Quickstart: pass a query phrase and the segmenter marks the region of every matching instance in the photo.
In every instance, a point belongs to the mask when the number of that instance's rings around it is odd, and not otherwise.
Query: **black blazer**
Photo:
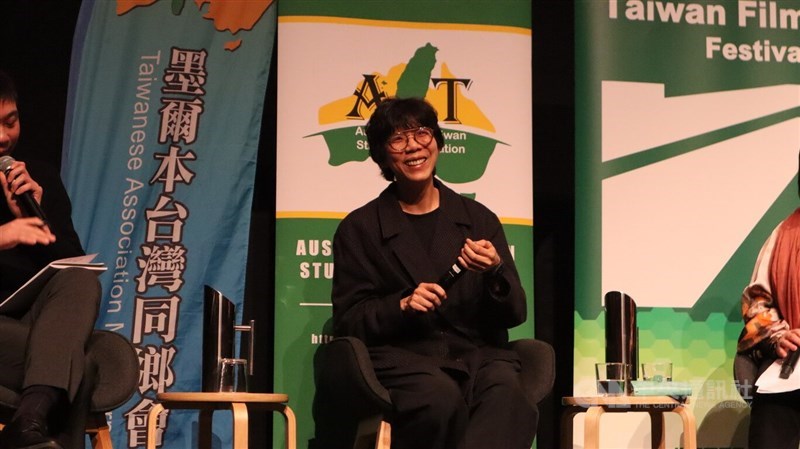
[[[45,162],[26,160],[26,166],[32,178],[43,187],[43,194],[41,206],[50,226],[51,231],[56,237],[56,242],[49,245],[19,245],[11,249],[0,251],[0,299],[6,298],[41,269],[50,262],[61,258],[78,256],[84,254],[78,235],[74,229],[71,216],[72,212],[71,203],[57,170]],[[15,218],[11,212],[0,189],[0,225],[11,221]]]
[[[400,206],[392,183],[379,197],[349,214],[340,224],[334,236],[334,270],[332,294],[334,333],[339,336],[355,336],[364,341],[372,354],[376,348],[396,353],[389,365],[403,364],[404,352],[413,360],[413,354],[456,360],[464,349],[487,346],[500,347],[509,340],[507,329],[523,322],[526,317],[526,298],[501,225],[496,215],[480,203],[455,193],[436,179],[435,184],[440,193],[440,211],[429,255]],[[501,272],[495,275],[467,272],[447,291],[447,299],[436,312],[403,314],[400,309],[400,300],[411,292],[420,282],[436,282],[455,261],[467,236],[474,240],[487,239],[492,242],[504,262]]]

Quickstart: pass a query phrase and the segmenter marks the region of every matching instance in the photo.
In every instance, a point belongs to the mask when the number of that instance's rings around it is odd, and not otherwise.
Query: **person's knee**
[[[521,388],[517,386],[516,382],[506,384],[501,382],[481,391],[473,400],[466,442],[466,448],[485,448],[487,441],[503,442],[502,447],[530,447],[538,428],[539,409],[527,400]]]
[[[445,425],[455,420],[459,420],[463,414],[465,419],[468,411],[461,391],[457,383],[448,378],[446,381],[440,382],[433,388],[430,391],[428,395],[427,414],[429,418]]]
[[[66,297],[77,308],[85,308],[88,310],[95,310],[99,309],[101,297],[101,286],[96,272],[85,269],[75,268],[61,269],[52,279],[54,283],[54,289],[58,295]]]
[[[415,388],[408,391],[400,397],[393,397],[393,401],[400,412],[415,422],[415,425],[430,428],[444,428],[454,421],[466,420],[467,408],[461,391],[457,382],[447,376],[429,376]]]
[[[457,383],[451,379],[433,384],[425,397],[424,406],[419,409],[413,419],[413,425],[409,429],[416,435],[425,435],[433,441],[439,442],[431,447],[456,447],[456,443],[461,440],[466,430],[469,419],[469,411],[461,391]]]
[[[527,422],[533,422],[538,420],[538,408],[529,402],[522,387],[514,378],[506,382],[498,382],[491,387],[480,393],[479,400],[483,407],[487,407],[499,415],[506,415],[513,419],[521,419]]]

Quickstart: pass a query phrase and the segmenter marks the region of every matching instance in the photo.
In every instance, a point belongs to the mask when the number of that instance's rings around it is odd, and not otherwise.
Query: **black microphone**
[[[788,379],[793,372],[797,363],[800,358],[800,350],[796,350],[789,353],[782,363],[781,369],[779,377],[783,379]]]
[[[442,288],[446,290],[450,288],[467,270],[459,265],[457,260],[448,270],[437,282]]]
[[[15,195],[21,210],[25,216],[38,218],[47,224],[47,220],[43,211],[38,203],[33,196],[31,191],[27,191],[19,195]],[[10,156],[0,157],[0,169],[7,177],[11,169],[11,165],[16,161]]]

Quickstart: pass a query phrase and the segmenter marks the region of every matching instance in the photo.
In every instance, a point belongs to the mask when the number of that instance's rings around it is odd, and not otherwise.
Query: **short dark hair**
[[[386,163],[387,157],[386,144],[390,136],[399,129],[405,129],[422,126],[427,127],[431,129],[440,150],[444,147],[444,139],[442,131],[438,124],[438,114],[435,108],[422,98],[413,97],[409,98],[388,98],[379,103],[365,127],[369,148],[370,157],[380,167],[382,176],[389,181],[394,181],[394,174]]]
[[[11,101],[16,103],[18,94],[13,80],[8,74],[0,70],[0,102]]]

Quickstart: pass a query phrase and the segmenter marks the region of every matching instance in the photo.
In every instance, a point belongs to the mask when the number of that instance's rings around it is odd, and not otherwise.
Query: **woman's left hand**
[[[483,240],[474,241],[467,238],[459,256],[459,263],[464,267],[472,271],[481,272],[487,271],[499,265],[502,261],[496,249],[489,240]]]

